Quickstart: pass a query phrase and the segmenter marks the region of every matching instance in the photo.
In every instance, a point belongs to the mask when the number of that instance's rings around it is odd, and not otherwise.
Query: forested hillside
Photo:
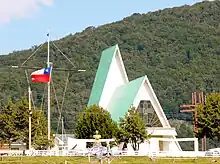
[[[155,91],[165,111],[179,111],[179,105],[190,101],[191,91],[201,90],[208,92],[219,90],[220,82],[220,10],[220,1],[204,2],[198,3],[192,6],[185,6],[162,10],[145,14],[134,14],[120,21],[98,27],[89,27],[80,33],[72,34],[54,42],[70,59],[78,68],[88,70],[85,72],[71,72],[63,108],[65,127],[72,130],[75,116],[86,106],[97,68],[102,50],[115,44],[119,44],[121,52],[128,74],[130,80],[146,74],[150,80]],[[17,99],[27,94],[27,86],[25,74],[23,69],[10,69],[10,65],[19,65],[25,61],[39,46],[33,46],[31,49],[0,56],[0,97],[3,103],[10,97]],[[53,73],[55,93],[61,103],[67,72],[62,72],[57,71]],[[47,46],[46,44],[24,65],[29,66],[46,66]],[[55,67],[72,68],[69,63],[51,43],[51,59]],[[36,105],[40,105],[43,94],[44,84],[32,84],[34,97]],[[58,111],[54,92],[52,99],[53,108],[52,113],[53,128],[57,125]],[[29,75],[33,70],[28,70]]]

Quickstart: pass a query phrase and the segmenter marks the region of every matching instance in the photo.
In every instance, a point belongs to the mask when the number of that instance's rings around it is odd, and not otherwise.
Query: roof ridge
[[[142,76],[138,77],[128,82],[130,82],[135,81],[140,79],[145,78],[145,76]]]
[[[107,51],[112,50],[114,47],[114,50],[117,48],[118,44],[116,44],[114,45],[102,50],[101,54],[102,54]]]
[[[88,106],[95,104],[99,104],[100,98],[101,98],[105,83],[106,83],[107,76],[112,62],[112,60],[115,54],[116,50],[118,47],[117,43],[116,45],[115,45],[103,50],[101,54],[101,56],[97,71],[95,77],[93,84],[93,85],[89,99],[88,104]]]

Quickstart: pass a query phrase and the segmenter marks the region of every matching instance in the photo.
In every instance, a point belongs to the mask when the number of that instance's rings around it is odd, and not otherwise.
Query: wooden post
[[[194,123],[194,133],[198,133],[198,120],[197,115],[196,106],[201,104],[205,104],[204,101],[204,93],[202,92],[196,93],[198,92],[193,92],[192,95],[192,104],[184,104],[179,107],[184,108],[189,108],[187,109],[179,111],[182,112],[191,112],[193,113]],[[206,137],[205,135],[202,139],[202,151],[205,151],[206,149]],[[198,100],[197,98],[198,96]]]
[[[202,139],[202,151],[206,151],[206,134],[205,134]]]

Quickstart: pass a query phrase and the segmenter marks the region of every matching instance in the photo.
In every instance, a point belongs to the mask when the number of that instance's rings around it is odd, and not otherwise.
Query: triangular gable
[[[125,115],[131,107],[135,107],[137,109],[138,106],[141,100],[149,100],[151,103],[159,120],[163,127],[170,127],[169,123],[158,100],[150,83],[146,75],[142,77],[138,78],[120,87],[116,88],[116,90],[113,95],[111,100],[108,105],[107,109],[111,114],[112,119],[118,122],[120,118],[120,117],[124,117]]]
[[[154,111],[155,111],[158,118],[163,127],[170,127],[170,125],[165,115],[163,110],[155,93],[153,89],[147,76],[144,76],[144,80],[142,82],[141,87],[140,87],[138,92],[133,103],[134,103],[134,107],[136,107],[137,108],[140,103],[141,100],[146,100],[150,101],[153,107]]]
[[[106,108],[108,103],[110,100],[115,88],[128,82],[128,78],[126,73],[122,59],[118,45],[116,45],[102,51],[102,53],[100,61],[96,75],[93,85],[88,104],[88,106],[94,105],[94,104],[102,106],[104,108]]]

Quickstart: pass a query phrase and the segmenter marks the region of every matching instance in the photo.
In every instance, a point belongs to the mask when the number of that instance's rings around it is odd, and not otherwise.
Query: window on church
[[[141,100],[139,105],[137,109],[137,110],[140,114],[140,115],[145,122],[146,123],[146,127],[162,127],[162,126],[158,117],[150,101],[145,100]]]

